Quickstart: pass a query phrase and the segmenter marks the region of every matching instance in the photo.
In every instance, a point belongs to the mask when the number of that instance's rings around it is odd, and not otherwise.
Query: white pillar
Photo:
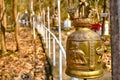
[[[58,27],[59,33],[59,41],[61,45],[61,20],[60,7],[60,0],[58,0],[58,21],[59,29]],[[62,54],[60,49],[59,54],[60,54],[59,59],[59,74],[60,80],[62,80]]]
[[[49,36],[48,41],[49,39],[48,43],[48,47],[49,57],[51,57],[51,47],[50,43],[51,45],[50,37],[51,39],[50,34],[49,32],[48,38]],[[47,10],[48,8],[48,28],[50,31],[50,11],[48,6]]]

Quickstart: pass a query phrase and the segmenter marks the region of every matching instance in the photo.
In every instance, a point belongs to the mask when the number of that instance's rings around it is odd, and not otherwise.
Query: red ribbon
[[[94,23],[96,24],[92,24],[90,28],[92,30],[100,30],[101,24],[99,23]]]

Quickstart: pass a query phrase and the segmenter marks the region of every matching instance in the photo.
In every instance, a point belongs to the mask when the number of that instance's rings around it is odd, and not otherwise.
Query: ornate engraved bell
[[[76,31],[69,35],[67,40],[66,49],[66,54],[67,58],[66,56],[67,63],[66,74],[73,77],[82,78],[94,78],[102,76],[104,72],[102,64],[102,59],[101,61],[103,50],[104,52],[104,46],[102,41],[100,37],[97,33],[93,31],[88,28],[91,24],[91,19],[90,19],[87,17],[83,17],[79,18],[73,18],[75,19],[71,18],[73,19],[73,24],[76,28]]]

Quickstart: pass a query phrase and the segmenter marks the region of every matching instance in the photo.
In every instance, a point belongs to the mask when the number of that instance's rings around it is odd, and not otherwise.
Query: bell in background
[[[53,29],[56,30],[57,30],[58,26],[58,11],[55,9],[53,20]]]
[[[96,78],[102,76],[104,72],[102,64],[102,55],[104,50],[104,46],[100,36],[95,32],[89,29],[90,26],[92,22],[90,18],[90,13],[88,9],[90,9],[89,4],[84,0],[79,0],[77,4],[76,4],[74,8],[68,8],[68,11],[71,17],[72,21],[74,27],[76,27],[76,31],[69,35],[67,40],[66,49],[66,56],[67,63],[66,74],[72,77],[87,79],[88,78]]]

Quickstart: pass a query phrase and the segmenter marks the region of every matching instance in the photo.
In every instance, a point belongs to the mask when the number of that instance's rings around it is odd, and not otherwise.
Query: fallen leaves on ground
[[[35,76],[36,80],[45,80],[45,63],[46,59],[45,54],[42,49],[42,43],[41,45],[40,40],[38,34],[37,37],[35,41],[35,44],[37,45],[34,45],[33,36],[32,30],[30,28],[26,27],[20,27],[19,37],[20,45],[20,52],[15,52],[16,48],[15,36],[14,34],[16,33],[12,32],[6,32],[6,43],[8,52],[5,54],[0,55],[0,80],[21,80],[21,75],[26,74],[30,76],[31,76],[31,80],[33,80],[34,76],[34,69],[35,71],[34,66],[35,66],[38,71],[39,69],[39,72],[35,74]],[[35,46],[36,46],[36,50],[35,51]],[[36,56],[35,54],[36,51]]]

